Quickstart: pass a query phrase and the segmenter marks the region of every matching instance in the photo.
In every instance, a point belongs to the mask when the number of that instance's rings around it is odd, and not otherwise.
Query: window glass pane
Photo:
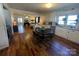
[[[68,21],[67,24],[68,25],[76,24],[76,21]]]
[[[76,20],[77,19],[77,15],[70,15],[72,16],[68,16],[68,20]]]
[[[73,23],[68,23],[68,25],[73,26],[77,25]]]
[[[21,23],[23,22],[22,18],[18,18],[18,22]]]
[[[59,21],[58,24],[64,24],[64,21]]]
[[[59,21],[64,21],[62,20],[66,17],[64,16],[59,16]]]
[[[74,26],[76,25],[77,15],[70,15],[69,17],[68,15],[67,24],[67,25]]]
[[[59,16],[59,19],[58,24],[63,25],[64,25],[64,20],[65,16]]]
[[[36,17],[36,23],[38,23],[38,17]]]

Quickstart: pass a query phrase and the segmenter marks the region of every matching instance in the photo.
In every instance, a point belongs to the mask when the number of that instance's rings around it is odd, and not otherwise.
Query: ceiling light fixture
[[[47,3],[46,6],[47,8],[51,8],[52,6],[52,4],[51,3]]]

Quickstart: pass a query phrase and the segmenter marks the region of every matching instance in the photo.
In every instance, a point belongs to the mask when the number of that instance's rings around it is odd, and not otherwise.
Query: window
[[[65,16],[59,16],[58,21],[59,26],[60,25],[64,25],[64,22]]]
[[[35,22],[38,23],[40,22],[40,17],[35,17]]]
[[[18,18],[18,23],[23,23],[23,19],[22,18]]]
[[[76,19],[77,21],[77,15],[69,15],[67,19],[67,25],[71,26],[75,26],[77,22]]]

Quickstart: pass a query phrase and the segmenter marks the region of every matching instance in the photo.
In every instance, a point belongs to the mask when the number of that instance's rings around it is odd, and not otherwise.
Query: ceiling
[[[47,12],[51,12],[62,8],[69,7],[70,8],[71,6],[73,6],[73,5],[77,5],[77,3],[52,3],[52,7],[51,8],[46,8],[46,5],[47,3],[8,3],[8,5],[10,8],[19,9],[19,10],[32,11],[32,12],[38,12],[38,13],[47,13]],[[70,7],[69,6],[70,6]]]

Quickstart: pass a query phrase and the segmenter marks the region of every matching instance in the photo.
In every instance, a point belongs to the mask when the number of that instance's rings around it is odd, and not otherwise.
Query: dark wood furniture
[[[34,37],[36,37],[36,40],[40,43],[41,42],[50,40],[54,35],[55,31],[55,27],[50,27],[52,28],[36,28],[34,32],[33,30]]]

